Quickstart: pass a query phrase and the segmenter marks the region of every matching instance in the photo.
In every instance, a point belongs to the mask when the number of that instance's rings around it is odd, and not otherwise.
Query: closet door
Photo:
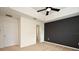
[[[3,21],[1,17],[0,19],[0,48],[3,48],[4,46],[4,38],[3,35],[4,37],[3,30]]]
[[[5,47],[16,45],[18,44],[18,27],[17,20],[15,19],[10,18],[6,18],[5,17],[3,26],[4,32],[4,39]]]
[[[13,18],[6,17],[2,16],[0,16],[0,48],[8,47],[9,46],[18,45],[19,44],[18,40],[19,42],[18,37],[18,20]]]

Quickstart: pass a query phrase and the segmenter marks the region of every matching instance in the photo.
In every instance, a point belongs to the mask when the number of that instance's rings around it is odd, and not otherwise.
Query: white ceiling
[[[77,15],[79,15],[79,7],[55,7],[60,9],[60,11],[58,12],[51,11],[49,15],[47,16],[45,16],[45,11],[41,12],[38,13],[37,10],[45,8],[46,7],[0,7],[0,14],[5,15],[5,14],[9,14],[13,16],[14,18],[18,18],[22,15],[27,15],[33,17],[31,18],[36,18],[41,21],[45,22],[49,22],[58,20],[64,18],[71,17]]]
[[[2,16],[6,16],[7,14],[12,16],[14,18],[19,18],[21,16],[18,14],[19,13],[7,7],[0,7],[0,15]]]

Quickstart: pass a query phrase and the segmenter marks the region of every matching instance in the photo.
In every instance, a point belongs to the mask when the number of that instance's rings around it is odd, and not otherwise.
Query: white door
[[[3,32],[1,34],[3,35],[1,37],[3,38],[1,38],[3,42],[3,46],[6,47],[14,45],[17,45],[18,43],[18,24],[17,20],[12,18],[7,17],[3,17],[5,18],[2,18],[2,23],[1,27],[2,26],[1,32]]]
[[[0,20],[0,48],[3,48],[4,46],[4,44],[3,39],[4,41],[3,34],[3,23],[1,19]]]

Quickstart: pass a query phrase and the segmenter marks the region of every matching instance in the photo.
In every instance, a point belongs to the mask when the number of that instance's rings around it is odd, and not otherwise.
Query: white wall
[[[17,21],[18,23],[17,19],[11,18],[4,16],[0,16],[0,48],[11,46],[19,44],[18,43],[18,24]]]
[[[33,19],[31,18],[22,16],[20,20],[20,22],[21,28],[20,26],[21,30],[21,36],[20,34],[21,38],[21,42],[20,40],[21,44],[20,42],[21,47],[25,47],[33,44],[36,44],[36,25],[39,24],[40,26],[40,38],[42,39],[40,39],[42,43],[44,40],[44,23]]]

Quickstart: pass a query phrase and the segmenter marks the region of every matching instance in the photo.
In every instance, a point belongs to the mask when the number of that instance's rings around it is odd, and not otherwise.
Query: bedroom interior
[[[0,7],[0,51],[78,51],[79,49],[79,7]]]

